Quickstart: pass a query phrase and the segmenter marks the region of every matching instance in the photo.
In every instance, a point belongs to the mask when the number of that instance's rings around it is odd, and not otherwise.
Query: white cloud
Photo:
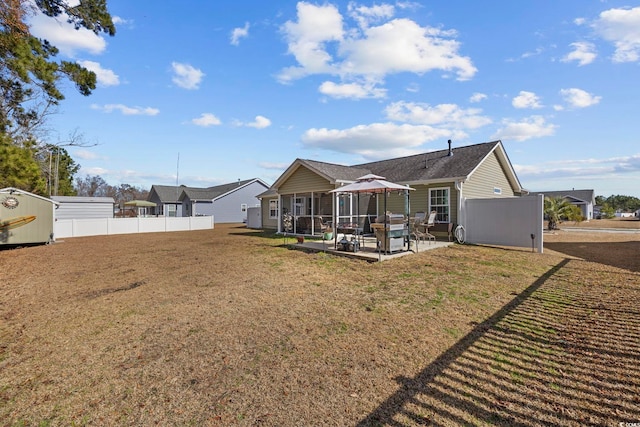
[[[597,56],[595,52],[595,44],[588,42],[576,42],[569,45],[575,49],[560,60],[563,62],[577,61],[579,66],[587,65],[593,62]]]
[[[105,175],[109,174],[110,171],[104,168],[100,167],[91,167],[87,168],[83,167],[81,169],[83,175],[100,176],[104,178]]]
[[[434,106],[423,103],[413,103],[401,101],[388,105],[385,110],[387,117],[391,120],[422,125],[435,125],[458,129],[475,129],[489,124],[492,122],[490,118],[480,115],[482,109],[463,109],[455,104],[441,104]]]
[[[469,100],[472,103],[477,103],[482,101],[483,100],[487,99],[487,95],[482,93],[477,92],[473,94],[472,95]]]
[[[595,105],[599,103],[602,97],[600,96],[595,96],[581,89],[575,88],[571,88],[569,89],[561,89],[560,92],[564,99],[569,105],[570,107],[577,108],[584,108]]]
[[[462,136],[462,134],[443,129],[439,129],[424,125],[418,125],[386,123],[375,123],[367,125],[361,125],[346,129],[311,128],[302,135],[302,144],[308,148],[318,148],[342,153],[357,154],[368,160],[375,160],[415,154],[424,151],[420,147],[426,142],[449,137]]]
[[[120,84],[119,77],[115,72],[109,69],[102,68],[102,67],[98,62],[92,61],[79,61],[78,63],[85,68],[91,71],[93,71],[96,75],[98,85],[107,86],[116,86]]]
[[[613,58],[613,62],[637,62],[640,58],[640,7],[636,7],[631,9],[611,9],[601,12],[598,19],[594,22],[593,27],[598,34],[606,40],[613,43],[616,49]]]
[[[198,126],[205,127],[209,127],[215,125],[220,125],[221,123],[220,119],[215,116],[214,114],[208,113],[203,113],[200,117],[192,119],[191,122],[192,123]]]
[[[325,49],[325,43],[342,40],[343,34],[342,17],[334,5],[315,6],[301,1],[297,5],[298,22],[287,21],[282,28],[286,36],[288,44],[288,52],[295,57],[300,66],[287,68],[280,74],[280,80],[284,82],[299,78],[309,74],[322,73],[329,73],[333,74],[337,71],[330,64],[333,58]]]
[[[535,109],[542,108],[539,97],[535,93],[527,91],[520,91],[519,95],[513,98],[512,104],[515,108],[522,109],[528,108]]]
[[[159,114],[160,110],[156,108],[148,107],[131,107],[121,104],[107,104],[103,106],[100,106],[96,104],[92,104],[91,107],[93,109],[100,110],[106,113],[110,113],[114,111],[119,111],[125,115],[139,115],[154,116]]]
[[[597,180],[606,177],[608,181],[614,176],[623,176],[640,172],[640,154],[635,155],[598,159],[591,158],[587,159],[556,160],[536,165],[513,165],[519,177],[524,178],[529,178],[542,177],[549,179],[568,177],[584,177]]]
[[[251,127],[258,129],[263,129],[268,127],[271,125],[271,121],[267,118],[263,116],[259,115],[257,116],[256,116],[254,121],[246,124],[246,126]]]
[[[289,165],[289,163],[282,163],[264,162],[260,162],[259,161],[258,166],[264,169],[277,170],[285,170]]]
[[[555,135],[556,125],[546,123],[544,118],[541,116],[532,116],[517,122],[506,119],[502,122],[503,128],[499,129],[491,138],[506,140],[524,141],[529,139]]]
[[[82,160],[95,160],[99,158],[99,157],[96,153],[89,150],[83,149],[78,149],[74,151],[74,156]]]
[[[125,26],[127,26],[131,28],[133,27],[134,21],[132,20],[123,18],[119,16],[112,16],[112,21],[116,26],[120,25]]]
[[[348,5],[348,10],[350,15],[358,24],[362,28],[366,28],[372,24],[372,23],[379,22],[386,18],[390,18],[394,16],[395,12],[393,5],[385,4],[375,5],[371,7],[358,5],[351,1]]]
[[[349,83],[339,84],[327,81],[321,84],[319,90],[322,94],[336,98],[351,98],[355,99],[374,98],[384,98],[386,95],[386,89],[378,88],[371,84]]]
[[[460,44],[452,38],[456,32],[442,30],[430,27],[421,27],[413,21],[406,19],[395,19],[379,26],[367,28],[362,37],[357,37],[346,39],[341,43],[340,51],[345,57],[345,61],[341,63],[341,72],[350,75],[362,75],[377,78],[382,78],[388,74],[407,72],[411,72],[419,74],[437,70],[456,74],[459,80],[467,80],[473,77],[477,70],[472,64],[469,58],[458,55]]]
[[[30,18],[31,31],[33,35],[39,38],[48,40],[54,46],[58,48],[61,53],[69,57],[75,57],[76,53],[81,52],[86,52],[96,55],[103,53],[106,48],[107,44],[103,38],[84,28],[76,30],[73,25],[67,22],[67,15],[63,13],[58,18],[51,18],[39,12]]]
[[[235,46],[239,45],[240,39],[248,37],[250,25],[247,21],[244,26],[245,27],[238,27],[233,29],[231,35],[230,43]]]
[[[394,8],[389,6],[360,7],[350,4],[351,15],[356,17],[360,27],[345,27],[342,16],[335,5],[327,4],[320,6],[300,1],[297,6],[298,13],[296,22],[288,21],[282,28],[288,44],[288,52],[295,57],[298,65],[283,69],[279,76],[280,82],[287,82],[313,74],[327,74],[339,76],[348,84],[355,79],[380,82],[389,74],[408,72],[420,74],[437,70],[456,75],[458,80],[467,80],[473,77],[477,71],[470,59],[459,54],[460,43],[455,40],[456,32],[432,27],[422,27],[410,19],[391,19]],[[378,26],[370,26],[372,21],[386,20]]]
[[[201,82],[205,74],[200,70],[188,64],[175,62],[171,63],[173,74],[172,81],[181,88],[192,90],[190,89],[198,89]]]

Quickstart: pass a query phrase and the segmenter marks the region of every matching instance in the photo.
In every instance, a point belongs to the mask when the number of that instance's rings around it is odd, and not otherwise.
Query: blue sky
[[[107,0],[117,26],[116,37],[98,37],[87,31],[74,31],[62,21],[35,15],[31,20],[33,33],[60,48],[60,59],[75,59],[98,74],[98,87],[90,97],[81,97],[69,83],[65,88],[66,98],[48,121],[50,142],[65,142],[74,131],[96,146],[68,148],[81,167],[80,175],[99,175],[112,184],[126,183],[147,188],[154,184],[167,185],[181,184],[204,187],[257,177],[271,184],[296,157],[347,165],[447,148],[449,138],[455,147],[501,139],[524,188],[531,190],[595,189],[597,195],[625,194],[640,197],[640,1],[557,0],[388,2],[210,1]]]

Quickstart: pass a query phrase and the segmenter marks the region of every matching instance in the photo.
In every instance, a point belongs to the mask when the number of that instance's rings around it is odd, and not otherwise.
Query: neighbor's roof
[[[574,190],[552,191],[539,191],[534,194],[544,194],[545,197],[549,197],[553,198],[558,197],[568,197],[582,201],[591,203],[595,205],[595,191],[592,189],[584,189],[582,190]]]
[[[176,203],[181,192],[181,189],[186,188],[185,186],[176,186],[156,185],[152,185],[150,193],[148,199],[154,191],[158,196],[161,202],[166,203]]]
[[[233,192],[255,182],[260,183],[266,190],[269,186],[258,178],[244,180],[205,188],[181,186],[180,187],[172,186],[167,186],[153,185],[152,188],[156,192],[163,203],[176,203],[176,194],[179,202],[186,197],[193,201],[198,200],[214,200],[225,195]]]

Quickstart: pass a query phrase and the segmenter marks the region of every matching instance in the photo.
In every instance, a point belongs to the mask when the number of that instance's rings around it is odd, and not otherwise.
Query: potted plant
[[[333,237],[333,230],[330,226],[326,228],[323,234],[323,240],[331,240]]]

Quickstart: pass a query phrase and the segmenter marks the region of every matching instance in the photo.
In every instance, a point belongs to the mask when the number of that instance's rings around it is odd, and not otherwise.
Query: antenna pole
[[[177,162],[176,181],[176,217],[177,215],[177,209],[179,194],[179,167],[180,155],[178,151]]]

